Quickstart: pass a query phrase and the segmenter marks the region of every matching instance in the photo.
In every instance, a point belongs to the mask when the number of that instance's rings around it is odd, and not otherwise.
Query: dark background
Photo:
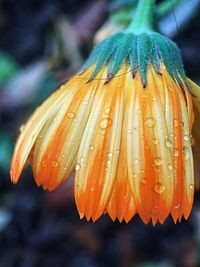
[[[19,132],[19,128],[38,104],[42,102],[53,90],[77,71],[91,50],[95,33],[108,18],[115,8],[111,5],[111,1],[51,0],[23,0],[19,1],[11,0],[1,0],[0,5],[0,267],[118,267],[129,267],[133,266],[147,267],[154,266],[161,267],[174,266],[187,267],[200,266],[200,214],[198,193],[196,193],[193,211],[188,220],[174,225],[170,217],[163,225],[144,225],[138,217],[134,217],[129,224],[117,222],[113,223],[106,215],[97,222],[93,223],[80,220],[74,204],[73,193],[73,178],[52,193],[46,192],[36,187],[30,168],[25,171],[17,185],[12,185],[9,179],[9,163],[15,140]],[[187,75],[196,81],[200,81],[200,17],[199,12],[194,12],[183,26],[178,24],[178,28],[172,37],[181,49]],[[188,0],[188,5],[192,4]]]

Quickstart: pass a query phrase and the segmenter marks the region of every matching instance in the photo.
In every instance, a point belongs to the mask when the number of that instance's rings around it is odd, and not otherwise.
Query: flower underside
[[[81,70],[81,73],[93,65],[96,65],[91,75],[88,79],[90,81],[95,78],[104,65],[107,65],[107,73],[106,82],[109,82],[117,73],[124,62],[128,61],[131,66],[131,71],[134,78],[135,75],[138,68],[144,88],[146,87],[147,81],[147,72],[149,64],[153,65],[157,73],[161,74],[161,64],[163,64],[172,78],[183,88],[183,84],[188,85],[179,49],[174,42],[156,32],[144,33],[138,35],[128,32],[121,32],[107,38],[95,47]]]

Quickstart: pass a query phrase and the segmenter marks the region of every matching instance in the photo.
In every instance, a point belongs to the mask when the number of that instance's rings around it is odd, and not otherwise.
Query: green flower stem
[[[167,14],[175,8],[181,1],[182,0],[172,0],[174,1],[165,0],[165,1],[161,3],[157,6],[156,13],[159,18],[161,18]]]
[[[134,32],[132,33],[138,34],[144,32],[152,31],[153,17],[155,9],[155,0],[139,0],[136,10],[135,15],[132,21],[127,30],[129,32]]]

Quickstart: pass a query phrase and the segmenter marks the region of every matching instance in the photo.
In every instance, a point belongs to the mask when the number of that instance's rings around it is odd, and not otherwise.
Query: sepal
[[[95,47],[81,70],[83,72],[90,67],[94,65],[94,70],[89,78],[89,82],[94,79],[103,66],[107,65],[107,78],[106,82],[109,82],[119,70],[123,63],[130,64],[132,73],[134,78],[136,71],[139,71],[143,86],[146,87],[147,82],[147,73],[149,65],[152,64],[158,74],[162,74],[161,64],[165,68],[166,68],[171,77],[182,87],[185,85],[189,87],[185,74],[179,49],[175,43],[158,33],[154,32],[149,32],[136,35],[135,33],[125,31],[112,35],[100,43]]]

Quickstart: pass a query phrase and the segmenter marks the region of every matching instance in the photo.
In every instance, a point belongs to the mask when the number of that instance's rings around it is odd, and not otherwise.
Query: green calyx
[[[153,66],[157,73],[161,74],[161,63],[163,63],[171,77],[182,87],[183,83],[187,85],[187,81],[184,70],[182,60],[179,49],[175,43],[158,33],[154,32],[142,33],[137,35],[131,32],[122,32],[112,35],[97,45],[93,50],[81,70],[83,72],[94,64],[94,70],[89,78],[89,82],[94,79],[103,66],[107,65],[107,76],[106,83],[110,81],[116,74],[124,63],[130,64],[133,78],[138,70],[144,87],[147,85],[147,71],[150,64]]]

